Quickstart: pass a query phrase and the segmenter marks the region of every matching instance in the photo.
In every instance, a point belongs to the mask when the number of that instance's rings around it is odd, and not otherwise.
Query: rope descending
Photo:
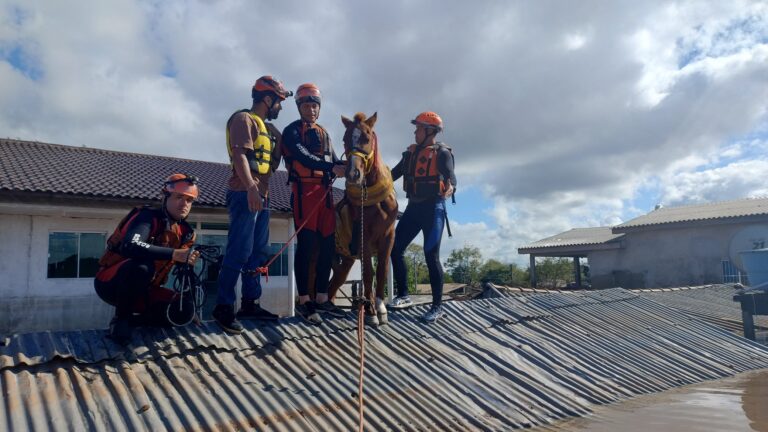
[[[199,272],[195,272],[194,266],[184,263],[175,265],[172,270],[172,275],[174,276],[173,289],[177,294],[173,301],[169,304],[166,310],[166,317],[169,323],[175,326],[183,326],[192,322],[196,318],[202,316],[202,309],[205,299],[205,292],[202,286],[202,275],[205,271],[208,263],[217,261],[220,251],[220,246],[194,245],[193,249],[200,252],[201,267]]]

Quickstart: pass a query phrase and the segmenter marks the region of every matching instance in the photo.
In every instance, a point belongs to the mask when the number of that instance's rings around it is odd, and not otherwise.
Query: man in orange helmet
[[[292,188],[292,207],[296,229],[305,223],[303,230],[298,233],[294,270],[300,300],[295,310],[297,314],[314,325],[323,322],[318,312],[323,312],[336,316],[343,316],[344,312],[333,304],[328,297],[328,287],[332,261],[335,251],[335,215],[332,192],[332,180],[338,176],[344,176],[345,166],[336,156],[326,129],[318,124],[321,102],[321,92],[315,84],[308,83],[300,85],[294,97],[301,117],[286,127],[283,132],[283,152]],[[311,257],[317,250],[317,263],[315,275],[315,299],[310,299],[308,283]]]
[[[269,179],[280,163],[280,134],[274,126],[266,121],[277,119],[282,107],[281,103],[293,93],[286,90],[282,83],[270,76],[261,76],[252,87],[252,108],[236,112],[228,119],[226,131],[227,145],[232,167],[232,174],[229,180],[226,200],[229,217],[229,225],[227,245],[218,279],[217,305],[211,315],[226,332],[236,334],[244,330],[238,319],[277,320],[278,316],[262,308],[260,302],[262,291],[260,274],[255,271],[264,264],[268,257],[269,222],[270,218],[268,207]],[[240,310],[235,314],[234,310],[236,282],[242,277],[242,300]]]
[[[445,315],[441,305],[443,286],[443,269],[439,259],[439,250],[446,219],[445,199],[452,196],[456,186],[456,178],[454,172],[454,159],[451,149],[443,143],[436,141],[436,135],[443,130],[443,122],[439,115],[433,112],[422,112],[411,123],[416,127],[414,132],[416,144],[411,144],[403,154],[401,161],[392,169],[393,180],[404,177],[403,186],[409,202],[396,228],[395,243],[391,253],[395,286],[398,294],[390,306],[396,309],[412,306],[412,301],[408,295],[407,270],[404,255],[406,249],[420,231],[423,233],[425,258],[428,269],[433,298],[432,308],[421,318],[429,324]]]
[[[159,209],[147,206],[134,208],[120,223],[108,240],[107,249],[99,261],[100,268],[94,282],[96,293],[106,302],[116,307],[115,316],[110,324],[110,337],[118,343],[125,344],[131,339],[135,313],[142,313],[142,322],[165,323],[167,313],[195,314],[191,304],[167,307],[175,301],[181,301],[176,292],[163,286],[174,263],[194,264],[200,253],[191,249],[195,236],[193,229],[185,220],[190,213],[192,204],[198,197],[199,193],[195,177],[182,174],[173,174],[166,179],[162,188],[163,202]],[[187,321],[177,317],[174,322]]]

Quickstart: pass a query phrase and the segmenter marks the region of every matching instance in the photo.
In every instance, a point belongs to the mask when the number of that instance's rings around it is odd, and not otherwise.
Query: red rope
[[[315,206],[311,211],[305,220],[277,253],[272,256],[264,266],[258,267],[251,272],[265,275],[265,282],[268,283],[268,268],[285,250],[309,221],[313,215],[317,212],[321,205],[326,205],[326,198],[328,194],[332,189],[332,185],[329,185],[329,187]]]

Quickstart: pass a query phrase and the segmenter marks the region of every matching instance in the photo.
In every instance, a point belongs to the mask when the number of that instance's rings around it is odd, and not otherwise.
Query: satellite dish
[[[740,230],[731,238],[729,248],[729,256],[730,262],[743,272],[745,271],[739,252],[758,249],[768,248],[768,225],[751,225]]]

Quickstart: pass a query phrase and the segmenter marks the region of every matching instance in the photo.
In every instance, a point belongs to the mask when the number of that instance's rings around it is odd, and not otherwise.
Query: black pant
[[[116,316],[119,318],[126,318],[132,315],[134,306],[138,300],[148,296],[151,281],[154,275],[155,268],[153,260],[138,260],[130,259],[122,264],[114,276],[108,281],[102,281],[95,279],[94,284],[96,292],[102,300],[116,307]]]
[[[335,252],[335,236],[321,237],[319,232],[306,230],[300,232],[297,237],[297,244],[294,267],[297,289],[300,296],[308,295],[309,291],[308,282],[312,253],[316,248],[318,253],[315,271],[315,293],[327,293],[328,289],[332,263]]]
[[[439,259],[439,252],[445,221],[445,202],[442,198],[437,200],[414,203],[409,202],[396,228],[394,247],[391,253],[395,287],[399,296],[408,295],[407,276],[407,267],[404,257],[405,250],[421,230],[424,238],[424,251],[426,263],[428,269],[433,298],[433,306],[441,303],[444,279],[442,266]]]

